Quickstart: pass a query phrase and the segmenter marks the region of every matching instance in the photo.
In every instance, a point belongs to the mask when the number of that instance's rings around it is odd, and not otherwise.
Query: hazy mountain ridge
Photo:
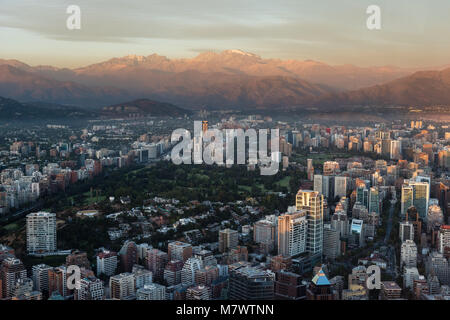
[[[391,66],[367,68],[362,68],[351,65],[333,66],[321,62],[309,60],[304,61],[272,59],[264,59],[256,55],[238,50],[228,50],[220,53],[204,52],[192,59],[171,59],[155,54],[144,56],[131,55],[106,61],[80,68],[72,69],[43,66],[32,67],[17,60],[0,60],[0,95],[23,101],[31,101],[35,100],[77,105],[96,106],[113,105],[119,101],[129,101],[142,97],[148,97],[155,100],[168,102],[186,108],[206,108],[210,107],[247,109],[256,108],[280,108],[314,106],[326,107],[330,106],[372,104],[377,105],[396,104],[403,105],[448,104],[448,84],[433,76],[441,71],[431,71],[412,73],[413,69],[400,68]],[[356,87],[364,88],[343,92],[342,88]]]
[[[442,71],[421,71],[413,74],[387,83],[349,92],[328,95],[322,98],[318,99],[317,104],[320,106],[334,106],[339,105],[343,106],[354,105],[396,105],[418,107],[436,105],[446,105],[450,106],[450,67]]]
[[[324,85],[316,85],[298,78],[283,76],[268,76],[264,77],[250,76],[245,74],[212,72],[206,73],[195,70],[187,70],[177,73],[168,71],[137,67],[127,59],[128,64],[106,63],[109,67],[95,66],[86,71],[69,71],[63,69],[57,78],[70,74],[75,80],[70,81],[62,79],[54,80],[49,73],[55,74],[54,69],[44,68],[34,69],[33,73],[7,65],[0,66],[0,94],[20,100],[42,100],[60,103],[82,103],[103,105],[120,101],[124,101],[141,96],[145,96],[187,107],[211,105],[219,107],[230,107],[241,108],[257,106],[280,106],[284,104],[295,105],[304,103],[323,94],[336,91]],[[102,73],[95,72],[96,76],[86,75],[92,73],[92,68],[103,70]],[[110,88],[91,87],[100,85]],[[73,76],[77,72],[81,74]]]
[[[193,70],[203,73],[220,73],[228,75],[243,75],[263,77],[272,76],[278,76],[300,78],[311,83],[319,83],[342,90],[348,90],[357,89],[385,82],[413,73],[418,69],[402,68],[392,66],[370,67],[359,67],[351,65],[338,65],[334,66],[321,62],[310,60],[296,60],[264,59],[256,55],[238,50],[227,50],[219,53],[211,52],[204,52],[191,59],[171,59],[155,54],[144,56],[131,55],[113,59],[72,70],[72,74],[67,73],[67,69],[63,69],[62,75],[58,70],[46,71],[60,80],[73,80],[79,77],[92,77],[101,78],[102,76],[114,74],[119,71],[123,73],[132,73],[138,70],[154,70],[173,73],[180,73]]]
[[[84,85],[71,81],[59,81],[45,77],[33,72],[29,72],[15,66],[9,65],[0,65],[0,96],[6,97],[22,101],[43,101],[68,104],[83,105],[92,105],[109,103],[129,98],[130,96],[125,90],[113,88],[90,86]]]
[[[22,103],[12,99],[0,97],[0,121],[25,120],[55,119],[60,118],[85,118],[98,116],[95,112],[89,111],[73,106],[64,106],[42,102]]]

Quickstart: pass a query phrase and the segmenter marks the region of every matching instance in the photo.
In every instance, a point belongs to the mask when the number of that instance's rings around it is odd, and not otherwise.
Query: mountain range
[[[93,101],[102,104],[111,103],[130,98],[129,94],[124,90],[114,88],[91,86],[93,85],[85,85],[71,81],[60,81],[47,77],[41,76],[39,73],[26,71],[21,68],[7,64],[0,65],[0,96],[8,97],[22,101],[45,101],[57,103],[81,105],[91,105]]]
[[[77,107],[43,102],[34,102],[22,103],[12,99],[6,98],[0,96],[0,122],[7,122],[13,120],[32,120],[65,119],[70,122],[77,119],[98,118],[113,118],[117,117],[124,118],[132,117],[134,118],[150,116],[159,117],[181,117],[185,115],[190,115],[192,111],[180,108],[171,104],[154,101],[147,99],[141,99],[103,107],[101,110],[88,110]]]
[[[387,83],[357,90],[340,93],[331,94],[321,98],[315,103],[320,106],[331,106],[335,105],[344,106],[364,105],[383,106],[388,105],[411,106],[416,107],[438,105],[445,105],[450,106],[450,67],[441,71],[421,71],[405,77],[391,81]]]
[[[121,101],[133,101],[141,97],[146,97],[156,101],[163,101],[189,109],[217,107],[242,109],[317,106],[359,105],[364,104],[382,105],[397,104],[405,106],[417,106],[433,104],[448,104],[450,100],[450,84],[448,80],[449,69],[438,67],[431,71],[419,71],[415,69],[390,66],[364,68],[351,65],[332,66],[322,62],[308,60],[304,61],[294,60],[264,59],[254,54],[238,50],[227,50],[220,53],[204,52],[191,59],[171,59],[155,54],[144,56],[131,55],[79,68],[70,69],[47,66],[31,66],[16,60],[0,60],[0,95],[22,101],[44,101],[62,104],[72,104],[100,109],[106,105],[115,105]]]
[[[65,106],[55,104],[40,102],[26,103],[22,103],[12,99],[0,97],[0,122],[7,122],[15,120],[38,120],[59,119],[64,118],[70,121],[71,120],[83,118],[91,118],[99,116],[96,112],[84,110],[78,107],[70,106],[65,105]]]

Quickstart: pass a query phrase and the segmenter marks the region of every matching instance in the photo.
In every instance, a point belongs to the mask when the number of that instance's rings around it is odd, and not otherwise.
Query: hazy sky
[[[44,64],[68,67],[82,66],[115,57],[131,54],[146,55],[157,53],[171,58],[192,57],[202,51],[213,50],[239,49],[260,55],[264,58],[299,59],[311,59],[335,64],[420,66],[420,67],[450,64],[450,0],[319,0],[150,0],[0,0],[0,58],[17,59],[33,65]],[[382,30],[369,31],[366,26],[366,8],[373,4],[381,6]],[[81,9],[82,24],[80,30],[67,30],[66,25],[66,10],[69,5],[78,5]]]

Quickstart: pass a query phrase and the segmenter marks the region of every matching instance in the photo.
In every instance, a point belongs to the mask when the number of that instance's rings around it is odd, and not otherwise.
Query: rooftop
[[[323,270],[324,269],[320,269],[317,273],[312,280],[313,283],[318,286],[330,285],[330,283]]]

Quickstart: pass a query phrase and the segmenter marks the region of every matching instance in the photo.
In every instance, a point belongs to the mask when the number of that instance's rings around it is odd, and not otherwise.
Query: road
[[[396,257],[395,248],[392,246],[387,246],[387,268],[386,272],[390,274],[395,278],[397,278],[397,272]],[[389,211],[388,222],[387,220],[386,234],[384,239],[384,243],[386,246],[390,238],[392,229],[393,227],[393,217],[395,208],[396,200],[391,200],[391,205]]]
[[[395,206],[396,201],[392,200],[391,201],[391,205],[389,211],[388,219],[387,221],[386,234],[384,240],[384,244],[386,245],[390,237],[390,236],[392,229],[392,223]]]
[[[26,208],[24,208],[15,213],[10,217],[12,217],[14,218],[30,211],[37,210],[35,209],[40,209],[42,207],[43,203],[44,202],[40,201],[31,206]]]

